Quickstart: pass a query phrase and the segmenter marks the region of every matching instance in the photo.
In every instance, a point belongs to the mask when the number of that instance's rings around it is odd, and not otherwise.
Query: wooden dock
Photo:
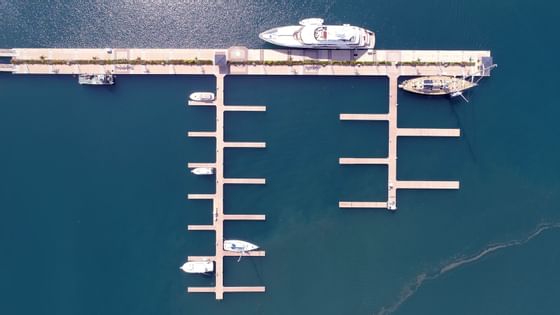
[[[223,232],[224,222],[230,220],[266,220],[265,215],[231,214],[224,214],[223,187],[227,184],[265,184],[266,180],[262,178],[224,178],[224,148],[264,148],[266,143],[258,142],[225,142],[224,137],[224,112],[229,111],[255,111],[259,112],[266,111],[266,106],[224,106],[224,74],[216,74],[216,98],[213,103],[189,102],[190,106],[216,106],[216,126],[215,131],[208,131],[200,132],[192,131],[188,132],[188,137],[212,137],[216,139],[215,163],[188,163],[188,168],[201,167],[214,167],[216,180],[215,194],[189,194],[188,199],[207,199],[212,200],[213,208],[213,223],[208,225],[188,225],[188,231],[214,231],[216,239],[214,256],[189,256],[187,261],[212,260],[215,265],[215,287],[189,287],[187,291],[192,293],[199,292],[215,294],[216,299],[222,300],[224,293],[245,292],[265,292],[265,286],[224,286],[224,257],[234,256],[238,257],[240,253],[224,251],[223,246],[224,237]],[[265,251],[253,251],[242,254],[246,256],[265,256]]]

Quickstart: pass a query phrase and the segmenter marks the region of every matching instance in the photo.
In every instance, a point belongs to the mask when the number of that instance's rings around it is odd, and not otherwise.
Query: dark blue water
[[[187,130],[212,130],[214,117],[212,109],[184,107],[188,93],[214,88],[212,76],[119,76],[113,88],[80,87],[72,76],[0,76],[0,314],[531,314],[555,314],[559,308],[560,218],[560,147],[557,140],[559,108],[554,86],[559,67],[555,60],[558,5],[543,1],[375,1],[94,1],[0,1],[0,47],[227,47],[238,44],[254,48],[271,48],[257,39],[257,32],[275,26],[295,23],[301,18],[319,16],[332,23],[350,23],[376,30],[379,49],[491,49],[499,68],[469,95],[470,104],[399,93],[399,127],[462,128],[461,139],[407,138],[399,139],[399,179],[461,180],[459,191],[399,191],[397,212],[340,210],[338,200],[384,200],[387,171],[383,166],[338,166],[339,156],[383,157],[387,152],[386,123],[338,121],[339,112],[383,112],[387,110],[387,80],[383,78],[256,77],[226,77],[226,104],[266,104],[267,113],[226,113],[226,140],[267,141],[266,150],[227,150],[226,177],[267,177],[266,186],[226,186],[225,212],[230,213],[265,213],[268,221],[227,223],[225,237],[251,240],[266,249],[268,257],[225,261],[225,285],[267,285],[265,294],[228,294],[220,303],[210,294],[185,294],[187,285],[211,285],[214,279],[186,275],[178,269],[188,255],[213,254],[213,234],[186,231],[186,224],[211,223],[211,203],[185,200],[186,193],[210,193],[214,190],[212,179],[190,176],[185,163],[213,161],[213,141],[184,137]]]

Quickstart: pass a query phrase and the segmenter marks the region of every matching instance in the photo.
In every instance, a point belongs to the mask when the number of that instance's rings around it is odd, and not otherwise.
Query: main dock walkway
[[[386,76],[395,72],[401,76],[435,75],[433,74],[460,76],[480,72],[482,64],[491,65],[490,51],[412,50],[313,50],[281,49],[248,49],[244,47],[232,47],[228,49],[130,49],[126,48],[104,49],[34,48],[17,48],[0,50],[0,56],[11,57],[14,66],[8,70],[16,74],[65,74],[98,73],[131,74],[140,75],[147,74],[170,75],[216,74],[216,71],[238,75],[345,75]],[[485,72],[481,75],[490,75]]]

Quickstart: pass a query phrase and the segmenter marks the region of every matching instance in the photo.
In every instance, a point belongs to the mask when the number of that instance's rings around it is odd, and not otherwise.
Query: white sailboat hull
[[[237,252],[245,252],[255,250],[259,248],[257,245],[245,241],[237,240],[225,240],[224,243],[224,250],[228,251]]]

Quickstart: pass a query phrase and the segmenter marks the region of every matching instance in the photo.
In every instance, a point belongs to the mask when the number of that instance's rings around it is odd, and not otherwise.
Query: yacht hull
[[[292,48],[305,49],[373,49],[375,46],[375,33],[366,29],[346,24],[344,25],[324,25],[313,22],[307,22],[300,25],[287,26],[270,29],[259,34],[259,38],[269,43],[280,46]],[[315,20],[321,20],[315,18],[313,19],[307,19],[302,21]]]

